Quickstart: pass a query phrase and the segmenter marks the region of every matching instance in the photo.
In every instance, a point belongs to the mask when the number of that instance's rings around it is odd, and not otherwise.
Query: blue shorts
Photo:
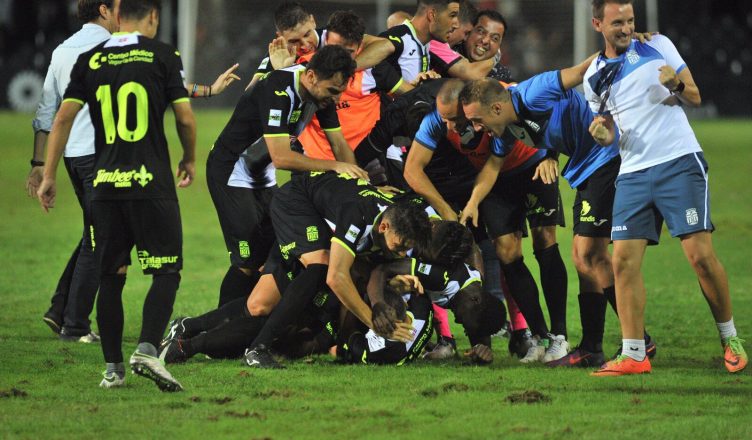
[[[664,218],[672,237],[676,237],[696,232],[714,230],[710,215],[707,163],[702,153],[698,152],[685,155],[667,162],[645,169],[620,175],[616,178],[616,191],[613,212],[612,240],[648,239],[649,244],[658,244]]]

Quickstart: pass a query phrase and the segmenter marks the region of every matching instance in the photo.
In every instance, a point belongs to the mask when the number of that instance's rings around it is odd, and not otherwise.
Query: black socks
[[[578,297],[580,309],[580,317],[583,333],[582,339],[580,347],[589,352],[601,352],[605,323],[605,315],[607,304],[607,300],[605,295],[593,292],[583,292]]]
[[[180,273],[157,274],[153,275],[152,280],[152,284],[148,292],[143,306],[142,325],[139,343],[144,342],[150,343],[158,348],[172,312],[177,290],[180,282]]]
[[[540,272],[541,285],[549,313],[551,326],[550,332],[556,335],[562,335],[567,336],[566,314],[567,296],[567,285],[568,281],[566,268],[560,254],[558,244],[554,244],[546,249],[535,251],[535,256],[539,264]]]
[[[101,277],[98,297],[96,302],[98,328],[100,332],[102,349],[106,363],[123,363],[123,358],[121,346],[124,320],[122,302],[122,292],[126,279],[126,275],[112,274],[106,274]]]
[[[525,318],[532,333],[542,338],[547,336],[549,332],[540,305],[537,286],[522,257],[509,264],[500,264],[511,294]]]

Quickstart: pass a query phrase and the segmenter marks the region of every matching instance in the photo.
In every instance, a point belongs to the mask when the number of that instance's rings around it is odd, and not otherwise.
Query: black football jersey
[[[95,135],[94,199],[144,199],[151,198],[176,199],[175,184],[164,129],[163,116],[168,105],[189,100],[184,84],[182,60],[174,47],[136,33],[116,33],[108,40],[80,56],[73,68],[70,82],[63,100],[88,104]]]
[[[216,141],[214,146],[220,146],[237,156],[262,137],[297,137],[315,113],[323,129],[335,129],[339,127],[339,122],[334,104],[319,110],[314,103],[303,101],[300,92],[300,77],[305,70],[305,65],[297,65],[287,68],[273,71],[266,75],[252,88],[242,95],[230,119]]]

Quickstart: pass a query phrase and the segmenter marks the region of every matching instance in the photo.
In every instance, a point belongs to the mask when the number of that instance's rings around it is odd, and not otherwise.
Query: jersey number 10
[[[148,95],[146,89],[140,84],[136,82],[129,82],[122,85],[117,92],[118,118],[116,126],[113,110],[112,94],[110,85],[101,85],[96,92],[97,101],[100,102],[106,141],[107,144],[114,144],[116,135],[125,142],[137,142],[144,138],[148,129]],[[132,130],[127,126],[128,104],[130,95],[135,96],[136,126]]]

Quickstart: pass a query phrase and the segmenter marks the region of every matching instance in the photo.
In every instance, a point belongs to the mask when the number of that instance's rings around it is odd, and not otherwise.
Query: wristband
[[[680,94],[684,91],[685,87],[685,83],[684,82],[680,80],[679,83],[676,88],[671,91],[672,94]]]
[[[191,93],[191,97],[194,98],[198,97],[197,93],[198,87],[198,83],[194,83]]]
[[[42,161],[38,161],[34,159],[33,158],[30,162],[31,166],[34,167],[44,166],[46,162]]]

